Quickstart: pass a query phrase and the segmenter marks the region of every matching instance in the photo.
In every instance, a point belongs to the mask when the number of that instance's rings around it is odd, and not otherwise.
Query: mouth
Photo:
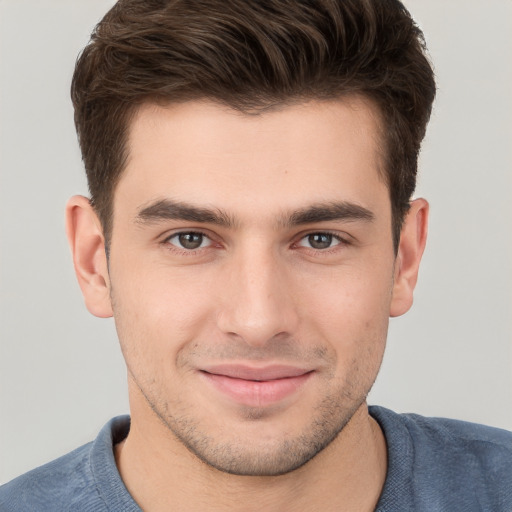
[[[243,365],[219,365],[201,369],[200,373],[213,388],[229,399],[241,405],[256,407],[263,407],[278,403],[298,393],[301,388],[315,371],[308,369],[283,365],[274,365],[263,367],[254,367]]]

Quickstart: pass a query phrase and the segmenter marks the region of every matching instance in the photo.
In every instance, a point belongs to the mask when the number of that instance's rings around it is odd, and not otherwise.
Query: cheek
[[[111,276],[112,300],[117,331],[123,353],[128,365],[152,368],[166,368],[175,362],[179,351],[185,346],[199,336],[200,331],[208,328],[212,299],[205,293],[204,283],[197,279],[183,279],[179,272],[160,269],[153,265],[139,269],[133,262],[121,268],[117,267]],[[122,269],[130,269],[129,274]]]
[[[388,317],[392,293],[392,272],[381,272],[370,271],[369,265],[364,268],[343,268],[320,279],[315,279],[315,286],[303,286],[302,295],[309,297],[304,301],[311,306],[316,314],[325,318],[327,323],[335,323],[340,320],[350,322],[352,318],[356,324],[365,324],[364,318],[371,322],[375,315]]]
[[[391,278],[383,279],[382,274],[378,275],[365,274],[355,271],[350,273],[345,272],[342,276],[333,276],[320,287],[310,288],[305,303],[309,303],[309,319],[311,331],[321,335],[324,340],[336,351],[338,358],[338,364],[351,364],[356,360],[365,361],[369,356],[373,360],[381,358],[384,349],[388,326],[391,295]]]

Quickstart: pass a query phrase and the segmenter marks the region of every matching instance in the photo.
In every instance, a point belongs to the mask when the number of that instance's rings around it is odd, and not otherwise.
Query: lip
[[[277,403],[295,394],[311,376],[313,371],[308,369],[285,365],[273,365],[262,367],[255,367],[244,365],[223,364],[200,369],[200,373],[210,385],[225,396],[239,404],[254,407],[264,407]]]

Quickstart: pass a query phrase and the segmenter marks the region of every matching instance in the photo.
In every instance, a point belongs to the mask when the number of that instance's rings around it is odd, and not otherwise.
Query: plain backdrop
[[[110,417],[128,412],[125,371],[112,320],[95,319],[86,311],[74,275],[64,232],[63,209],[69,195],[87,192],[73,124],[69,88],[74,61],[94,25],[114,2],[105,0],[0,0],[0,483],[91,440]],[[391,320],[387,353],[370,401],[403,412],[412,411],[427,415],[448,416],[512,429],[512,2],[508,0],[408,0],[406,4],[425,33],[437,74],[439,94],[421,158],[418,194],[431,202],[430,236],[413,308],[405,317]]]

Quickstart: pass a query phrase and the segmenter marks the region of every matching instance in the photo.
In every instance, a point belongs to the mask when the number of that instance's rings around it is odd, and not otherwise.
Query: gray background
[[[91,440],[110,417],[128,411],[124,368],[112,320],[99,320],[87,314],[74,276],[64,233],[63,210],[69,195],[87,192],[74,131],[68,90],[74,61],[92,28],[113,2],[105,0],[0,0],[0,483]],[[405,3],[424,30],[438,76],[439,96],[422,155],[418,194],[431,200],[430,236],[413,309],[404,317],[392,320],[387,355],[369,402],[385,405],[400,411],[454,417],[512,429],[512,172],[512,2],[508,0],[410,0]]]

